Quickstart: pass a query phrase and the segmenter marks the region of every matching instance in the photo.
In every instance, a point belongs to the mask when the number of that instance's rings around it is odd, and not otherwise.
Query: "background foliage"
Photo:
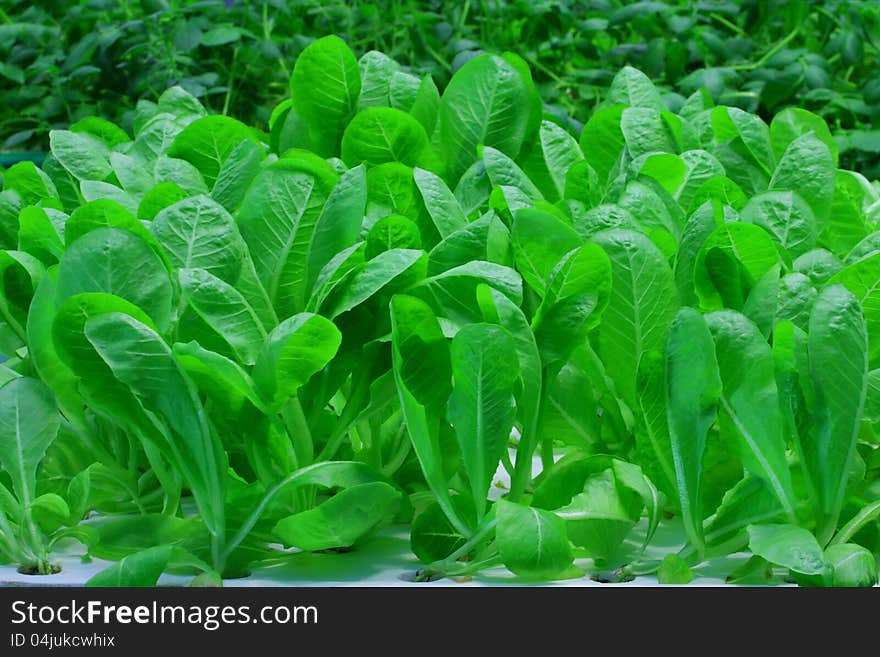
[[[814,111],[829,121],[839,145],[843,165],[875,178],[880,172],[880,78],[876,75],[880,45],[880,5],[870,0],[805,1],[709,0],[703,2],[615,1],[428,0],[321,1],[317,0],[81,0],[75,3],[13,0],[0,17],[0,150],[46,150],[48,130],[64,127],[87,115],[100,115],[130,128],[137,98],[158,96],[164,89],[179,83],[213,111],[235,116],[252,125],[265,127],[272,107],[285,96],[290,64],[316,36],[334,33],[344,38],[357,53],[378,49],[418,74],[430,73],[441,88],[462,64],[485,49],[515,51],[529,63],[548,110],[575,121],[574,133],[604,97],[614,73],[628,63],[650,74],[666,94],[665,101],[674,111],[689,94],[704,86],[717,102],[737,106],[768,119],[791,104]]]

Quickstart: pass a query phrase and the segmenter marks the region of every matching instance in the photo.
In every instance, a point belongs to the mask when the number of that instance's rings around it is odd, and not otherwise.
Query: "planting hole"
[[[49,572],[41,572],[38,566],[34,564],[30,564],[26,565],[18,566],[17,572],[20,574],[32,576],[42,576],[60,573],[62,569],[59,564],[53,564],[49,565]]]
[[[434,572],[428,572],[424,569],[420,569],[415,571],[409,571],[402,573],[397,578],[402,581],[414,583],[423,583],[437,581],[444,578],[442,574]]]
[[[621,583],[633,581],[636,577],[632,574],[619,571],[603,571],[595,574],[591,576],[591,580],[600,583]]]

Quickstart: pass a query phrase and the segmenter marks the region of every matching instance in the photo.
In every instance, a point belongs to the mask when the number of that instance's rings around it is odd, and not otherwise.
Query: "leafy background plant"
[[[606,96],[613,76],[624,64],[640,68],[660,84],[673,110],[696,89],[706,88],[716,102],[740,107],[768,119],[787,106],[805,107],[824,117],[838,138],[845,166],[876,177],[880,144],[876,126],[879,88],[873,73],[878,63],[880,11],[870,0],[787,0],[770,8],[759,0],[715,1],[704,3],[643,1],[553,2],[314,2],[310,0],[147,0],[140,2],[83,1],[61,9],[58,4],[14,1],[3,13],[0,88],[7,102],[0,123],[4,150],[44,150],[49,129],[64,127],[87,115],[98,114],[130,128],[131,111],[140,96],[155,97],[175,83],[201,99],[212,111],[235,116],[252,126],[265,125],[272,107],[284,96],[291,62],[318,35],[338,33],[359,53],[378,49],[419,75],[430,74],[441,88],[464,62],[487,49],[517,52],[530,66],[544,102],[559,116],[582,124]]]

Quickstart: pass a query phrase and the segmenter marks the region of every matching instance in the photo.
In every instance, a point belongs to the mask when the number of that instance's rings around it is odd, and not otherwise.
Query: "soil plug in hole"
[[[60,573],[62,569],[59,564],[45,564],[43,568],[36,564],[26,564],[18,567],[17,572],[20,574],[32,576],[42,576]]]
[[[634,575],[622,569],[618,569],[611,571],[603,571],[592,575],[590,580],[601,583],[621,583],[633,581],[636,577]]]
[[[399,580],[407,582],[418,583],[433,582],[444,578],[444,574],[428,569],[420,569],[415,571],[408,571],[403,573],[398,576]]]

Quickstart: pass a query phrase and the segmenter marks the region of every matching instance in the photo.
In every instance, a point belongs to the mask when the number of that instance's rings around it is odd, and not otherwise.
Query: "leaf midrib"
[[[25,514],[29,514],[31,505],[30,492],[26,478],[24,447],[22,439],[21,422],[21,410],[20,403],[16,402],[15,407],[15,430],[16,450],[18,458],[18,466],[21,483],[21,489],[23,510]]]
[[[269,282],[269,295],[270,299],[277,303],[277,298],[281,276],[287,264],[290,252],[294,244],[299,233],[303,218],[308,209],[308,201],[315,187],[315,180],[308,176],[308,188],[304,196],[303,208],[297,217],[293,218],[287,237],[283,244],[275,261],[275,266],[271,274]]]
[[[745,427],[741,419],[731,405],[728,395],[724,394],[721,397],[721,404],[746,442],[759,463],[784,510],[790,517],[794,518],[794,511],[786,494],[785,489],[766,457],[749,430]]]

